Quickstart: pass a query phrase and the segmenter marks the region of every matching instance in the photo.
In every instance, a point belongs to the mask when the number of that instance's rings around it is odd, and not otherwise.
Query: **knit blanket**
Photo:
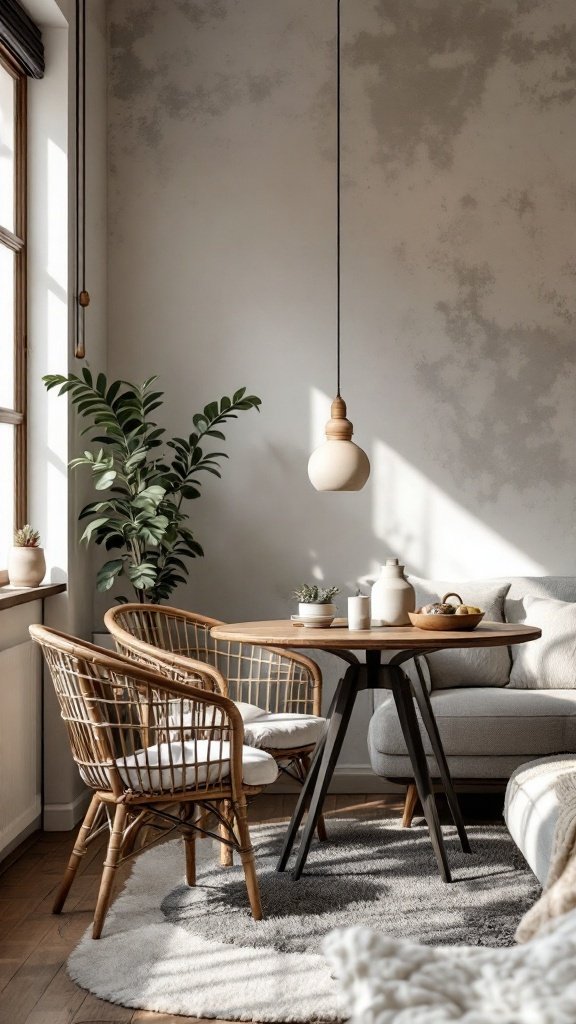
[[[523,943],[533,938],[551,920],[576,908],[576,772],[562,775],[556,783],[555,788],[559,804],[559,814],[555,833],[552,862],[544,890],[540,899],[522,918],[515,935],[517,941]]]

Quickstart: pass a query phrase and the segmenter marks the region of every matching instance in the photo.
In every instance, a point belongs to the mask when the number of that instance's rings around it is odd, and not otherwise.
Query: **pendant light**
[[[340,392],[341,306],[341,81],[341,53],[340,0],[336,2],[337,34],[337,67],[336,74],[337,96],[337,172],[336,176],[337,190],[337,394],[331,406],[331,418],[325,426],[326,441],[311,454],[308,464],[308,475],[313,486],[320,491],[356,491],[362,489],[370,474],[370,464],[366,453],[352,441],[353,425],[347,418],[346,406]]]

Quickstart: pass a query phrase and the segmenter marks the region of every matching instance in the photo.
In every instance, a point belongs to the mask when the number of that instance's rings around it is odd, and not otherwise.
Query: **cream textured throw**
[[[554,840],[554,852],[552,862],[544,891],[540,899],[523,917],[516,932],[516,941],[527,942],[551,920],[576,908],[576,772],[560,776],[555,787],[559,805],[559,813]]]

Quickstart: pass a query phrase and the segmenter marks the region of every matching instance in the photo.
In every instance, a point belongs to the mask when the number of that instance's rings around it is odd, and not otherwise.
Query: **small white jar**
[[[362,595],[348,597],[348,628],[351,630],[365,630],[370,629],[371,620],[370,617],[370,597]]]

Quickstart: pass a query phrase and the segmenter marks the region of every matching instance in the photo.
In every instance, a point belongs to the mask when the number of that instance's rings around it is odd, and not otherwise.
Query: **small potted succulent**
[[[40,534],[27,523],[21,528],[16,530],[14,536],[14,545],[10,551],[8,563],[8,574],[11,585],[17,587],[38,587],[46,574],[46,565],[43,548],[39,546]]]
[[[337,609],[332,600],[339,592],[339,587],[320,588],[316,585],[303,584],[294,591],[293,596],[299,600],[298,615],[304,619],[311,619],[316,618],[324,620],[335,617]]]

